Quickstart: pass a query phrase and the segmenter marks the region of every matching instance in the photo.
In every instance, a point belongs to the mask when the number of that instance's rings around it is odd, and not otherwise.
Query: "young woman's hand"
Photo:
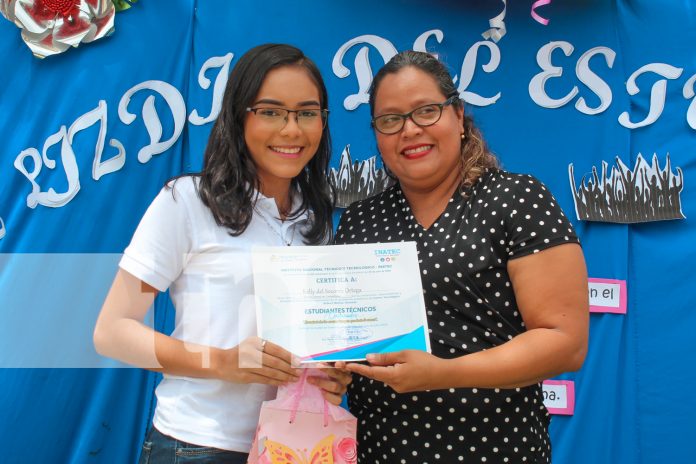
[[[278,345],[261,339],[257,337],[250,337],[232,349],[222,350],[214,367],[221,379],[236,383],[257,383],[278,386],[299,380],[300,371],[292,367],[292,354]]]
[[[329,368],[322,368],[321,371],[327,374],[329,378],[317,377],[311,376],[307,378],[307,382],[322,389],[324,398],[329,402],[335,405],[340,405],[342,401],[342,397],[346,393],[348,385],[352,382],[352,376],[351,372],[345,369],[328,367]]]

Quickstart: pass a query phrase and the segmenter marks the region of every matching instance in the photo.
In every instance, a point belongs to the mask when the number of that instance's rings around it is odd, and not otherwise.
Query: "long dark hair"
[[[396,55],[378,71],[371,84],[369,91],[369,100],[371,115],[374,116],[374,109],[376,93],[384,77],[390,74],[394,74],[407,67],[414,67],[430,75],[438,85],[442,94],[447,97],[459,95],[450,74],[445,65],[429,53],[413,51],[402,51]],[[498,168],[499,164],[494,154],[490,151],[479,130],[475,125],[471,116],[465,113],[463,122],[464,136],[461,146],[461,187],[465,188],[474,184],[485,170]],[[453,108],[464,110],[464,105],[462,99],[458,99],[452,104]]]
[[[248,107],[252,106],[266,76],[271,70],[284,66],[296,66],[304,69],[319,89],[321,109],[326,109],[328,105],[327,90],[317,66],[296,47],[283,44],[265,44],[253,48],[244,54],[235,65],[228,79],[220,113],[211,131],[205,152],[203,169],[200,174],[199,194],[203,203],[210,209],[217,224],[226,227],[232,236],[242,235],[252,219],[254,205],[260,186],[256,166],[245,143],[244,124]],[[324,128],[317,152],[300,174],[291,181],[291,193],[300,191],[302,200],[300,206],[290,213],[290,217],[296,217],[305,211],[311,210],[309,227],[303,233],[305,244],[323,244],[332,234],[332,212],[334,201],[334,191],[328,182],[327,171],[331,156],[331,143],[328,122]]]

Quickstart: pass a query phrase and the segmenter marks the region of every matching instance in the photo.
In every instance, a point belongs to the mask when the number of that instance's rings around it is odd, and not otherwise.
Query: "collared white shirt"
[[[234,237],[224,228],[217,225],[209,209],[200,200],[197,191],[198,177],[185,177],[177,180],[172,189],[163,189],[148,208],[120,262],[121,268],[160,291],[170,290],[170,296],[176,309],[175,326],[171,336],[189,343],[228,349],[257,334],[251,256],[251,246],[303,245],[302,229],[307,226],[308,213],[281,222],[275,200],[259,194],[250,224],[241,235]],[[261,402],[275,397],[275,388],[257,384],[237,384],[216,380],[165,375],[156,392],[158,401],[154,419],[154,426],[163,433],[186,442],[248,453],[258,419]]]

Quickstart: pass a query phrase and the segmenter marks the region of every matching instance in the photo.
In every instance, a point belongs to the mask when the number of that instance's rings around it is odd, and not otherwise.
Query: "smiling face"
[[[262,192],[268,196],[289,188],[291,180],[299,174],[315,154],[320,144],[323,128],[321,118],[316,119],[314,124],[298,124],[295,112],[288,115],[287,122],[279,125],[263,118],[260,111],[255,114],[251,112],[247,113],[244,125],[245,143],[256,165]],[[272,70],[267,74],[259,91],[251,106],[255,108],[283,108],[291,110],[312,109],[321,109],[320,91],[305,69],[299,66],[284,66]]]
[[[407,119],[402,130],[396,134],[386,135],[375,131],[379,150],[387,167],[399,180],[404,189],[431,190],[437,186],[458,184],[460,178],[461,136],[463,132],[463,110],[447,104],[443,109],[442,116],[438,122],[428,127],[419,127],[411,119]],[[374,117],[391,113],[404,114],[424,105],[444,102],[447,98],[440,89],[435,79],[425,72],[415,67],[409,66],[384,77],[377,88],[374,100]]]

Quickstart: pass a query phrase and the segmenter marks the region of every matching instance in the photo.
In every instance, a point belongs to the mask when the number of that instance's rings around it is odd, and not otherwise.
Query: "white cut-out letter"
[[[36,148],[31,147],[22,151],[16,158],[14,162],[14,167],[28,179],[32,186],[32,192],[27,197],[26,201],[29,208],[35,208],[38,203],[37,196],[41,190],[36,180],[41,171],[43,165],[40,154]],[[26,158],[31,158],[33,162],[33,166],[32,173],[28,171],[24,163]]]
[[[55,208],[63,206],[69,202],[80,191],[79,172],[74,152],[67,139],[67,128],[63,125],[58,132],[48,137],[44,144],[42,156],[35,148],[24,149],[14,161],[15,168],[23,174],[32,184],[32,191],[27,197],[27,206],[33,209],[39,204]],[[67,192],[57,193],[52,187],[46,191],[42,191],[36,180],[44,165],[50,169],[54,169],[56,165],[55,160],[48,158],[48,149],[61,142],[61,159],[68,184]],[[32,172],[28,172],[24,163],[27,157],[32,159],[34,165]]]
[[[4,238],[6,234],[6,230],[5,225],[1,217],[0,218],[0,239],[2,239]]]
[[[472,80],[475,72],[479,48],[483,46],[489,48],[491,55],[489,62],[481,66],[483,71],[487,73],[493,72],[498,68],[501,58],[500,49],[495,43],[488,41],[479,41],[470,47],[465,56],[461,69],[461,79],[458,88],[459,95],[467,103],[477,106],[488,106],[493,104],[501,97],[501,91],[491,97],[483,97],[475,93],[466,91]]]
[[[631,121],[628,111],[623,112],[618,119],[619,123],[625,127],[632,129],[646,126],[655,122],[661,115],[665,105],[667,84],[667,79],[677,79],[683,73],[683,68],[677,68],[665,63],[650,63],[636,70],[628,79],[626,86],[629,95],[636,95],[640,90],[636,83],[636,79],[641,75],[648,72],[652,72],[666,78],[666,79],[661,79],[654,83],[651,89],[650,102],[650,106],[648,114],[643,120],[635,123]]]
[[[211,81],[205,75],[208,70],[212,68],[219,68],[215,81],[213,91],[211,109],[207,117],[201,117],[195,108],[189,116],[189,122],[195,125],[203,125],[216,119],[221,109],[223,96],[229,73],[230,64],[233,57],[233,53],[229,53],[223,56],[218,56],[212,57],[205,61],[198,74],[198,83],[201,88],[205,90],[209,88]]]
[[[532,78],[529,84],[528,90],[531,98],[538,105],[547,108],[558,108],[570,102],[578,93],[578,89],[576,85],[565,97],[558,99],[554,99],[548,96],[545,90],[546,81],[551,78],[563,76],[563,67],[552,66],[551,59],[552,52],[557,48],[561,48],[566,56],[570,56],[574,49],[573,45],[568,42],[562,41],[554,41],[540,48],[536,57],[538,64],[543,71]]]
[[[392,57],[398,53],[395,47],[387,40],[375,35],[363,35],[350,40],[342,45],[334,56],[332,63],[332,69],[335,75],[341,79],[350,76],[350,70],[343,65],[342,61],[347,51],[354,46],[362,43],[373,46],[379,51],[384,63],[387,63]],[[344,108],[348,110],[355,110],[360,104],[369,103],[369,98],[368,91],[372,82],[373,76],[369,58],[369,48],[365,46],[358,51],[354,63],[355,71],[359,86],[358,93],[350,95],[344,99]]]
[[[95,181],[104,175],[117,171],[123,167],[125,163],[125,150],[122,144],[118,140],[114,139],[110,139],[110,145],[117,148],[118,152],[115,156],[103,162],[101,160],[102,155],[104,148],[107,130],[107,106],[105,100],[100,100],[97,108],[79,117],[70,127],[67,132],[68,138],[68,143],[72,146],[74,136],[79,132],[94,125],[95,123],[100,122],[92,168],[92,176]]]
[[[413,50],[427,53],[431,53],[427,50],[427,41],[431,36],[435,37],[438,43],[441,43],[444,37],[444,35],[442,31],[438,29],[434,29],[425,32],[420,35],[414,42],[413,46]],[[437,59],[440,56],[436,53],[432,53],[430,54]]]
[[[595,47],[584,53],[580,58],[576,66],[576,72],[578,79],[600,98],[600,105],[595,108],[590,108],[586,103],[584,97],[580,97],[574,106],[581,112],[585,114],[592,115],[598,114],[606,110],[610,105],[612,101],[612,94],[610,86],[589,68],[589,62],[592,57],[597,54],[603,54],[608,67],[612,69],[616,55],[614,51],[606,47]]]
[[[145,164],[155,155],[162,153],[170,148],[178,139],[183,129],[186,118],[186,110],[185,103],[181,94],[177,89],[167,82],[155,80],[143,82],[129,89],[120,100],[118,108],[118,113],[122,122],[129,126],[135,120],[136,116],[128,111],[128,106],[132,97],[136,92],[146,89],[155,91],[163,97],[171,110],[174,122],[174,128],[173,135],[167,141],[160,141],[162,134],[162,126],[154,105],[154,96],[149,96],[145,101],[142,111],[144,123],[150,137],[150,144],[140,149],[138,153],[138,161]]]
[[[79,173],[75,154],[68,140],[66,127],[62,126],[58,133],[53,135],[47,139],[43,147],[42,156],[45,165],[50,169],[55,168],[55,161],[48,158],[47,153],[49,147],[55,145],[60,139],[61,143],[61,159],[68,183],[68,189],[62,193],[57,193],[52,187],[46,192],[40,192],[37,196],[38,202],[42,205],[55,208],[63,206],[72,200],[80,190]]]
[[[685,99],[691,99],[696,96],[694,90],[694,84],[696,81],[696,74],[688,79],[683,88],[683,95]],[[693,99],[691,102],[687,111],[687,121],[689,125],[692,129],[696,129],[696,99]]]

